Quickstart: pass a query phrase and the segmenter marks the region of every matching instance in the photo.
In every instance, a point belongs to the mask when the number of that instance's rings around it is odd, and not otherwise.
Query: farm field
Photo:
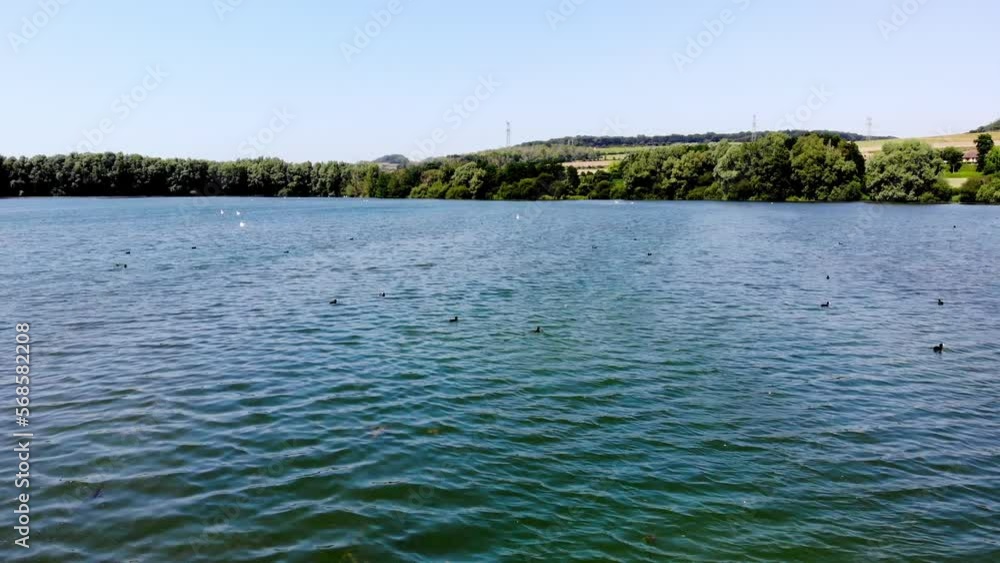
[[[975,139],[981,134],[975,133],[966,133],[948,135],[906,139],[865,141],[858,142],[861,152],[867,157],[873,154],[880,152],[885,143],[890,142],[904,140],[916,140],[928,143],[933,147],[938,149],[942,148],[953,147],[964,150],[975,149]],[[990,133],[996,142],[1000,143],[1000,131]]]

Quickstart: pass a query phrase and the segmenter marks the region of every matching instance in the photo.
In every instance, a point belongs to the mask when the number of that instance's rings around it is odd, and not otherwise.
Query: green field
[[[969,179],[983,176],[983,174],[976,169],[976,165],[972,164],[965,164],[958,172],[945,174],[945,179]]]

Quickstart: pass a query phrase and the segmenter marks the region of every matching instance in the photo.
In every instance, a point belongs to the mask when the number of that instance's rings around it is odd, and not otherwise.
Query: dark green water
[[[153,199],[0,201],[0,321],[11,352],[16,321],[32,325],[32,549],[13,548],[13,438],[0,459],[5,476],[1,559],[21,561],[138,561],[445,562],[540,561],[997,561],[1000,548],[1000,208],[831,205],[561,203],[557,204]],[[4,433],[14,432],[13,381],[0,388]]]

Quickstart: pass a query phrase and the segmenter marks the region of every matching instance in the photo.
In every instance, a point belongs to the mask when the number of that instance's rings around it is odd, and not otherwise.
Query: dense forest
[[[716,143],[727,141],[743,143],[751,141],[766,134],[747,132],[725,133],[680,134],[649,136],[642,135],[630,137],[622,136],[586,136],[566,137],[544,141],[537,141],[525,143],[520,146],[555,145],[566,145],[596,148],[627,147],[656,147],[679,144],[701,144]],[[828,137],[837,137],[850,141],[856,141],[865,140],[864,136],[852,133],[831,131],[816,131],[791,130],[780,132],[789,137],[795,138],[811,134],[818,134]],[[892,137],[871,137],[876,140],[886,140]]]
[[[937,150],[919,142],[890,142],[866,163],[856,143],[834,134],[791,135],[772,133],[750,142],[678,145],[640,150],[594,174],[581,174],[564,162],[600,158],[593,148],[564,145],[539,145],[442,158],[413,163],[396,154],[372,163],[290,163],[270,158],[226,162],[180,159],[162,159],[112,153],[0,158],[0,197],[37,196],[240,196],[418,198],[504,200],[615,199],[656,200],[822,201],[945,202],[957,197],[963,203],[1000,203],[1000,147],[994,147],[988,135],[982,137],[980,170],[985,176],[956,191],[943,180],[943,172],[954,167],[955,150]]]

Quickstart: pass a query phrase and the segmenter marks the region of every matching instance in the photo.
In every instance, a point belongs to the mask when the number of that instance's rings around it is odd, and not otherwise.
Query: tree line
[[[749,131],[734,133],[718,133],[712,132],[696,134],[679,134],[648,136],[644,135],[634,136],[583,136],[565,137],[543,141],[534,141],[520,145],[526,147],[541,145],[563,145],[598,148],[629,147],[656,147],[680,144],[701,144],[718,143],[723,141],[740,142],[749,142],[761,136],[761,134]],[[799,137],[816,133],[826,137],[834,136],[849,141],[860,141],[867,137],[854,133],[834,131],[819,131],[790,130],[780,132],[790,137]],[[875,140],[885,140],[891,137],[871,137]]]
[[[565,146],[522,148],[429,160],[416,164],[409,163],[405,158],[389,158],[390,163],[291,163],[272,158],[223,162],[193,159],[167,159],[112,153],[0,158],[0,197],[75,196],[236,196],[503,199],[540,199],[550,196],[570,195],[579,178],[575,171],[562,165],[566,160],[593,159],[599,155],[591,149]]]
[[[744,143],[687,144],[640,150],[594,174],[581,174],[564,162],[600,158],[593,148],[564,145],[538,145],[412,162],[396,154],[371,163],[291,163],[271,158],[224,162],[184,159],[164,159],[114,153],[0,158],[0,197],[35,196],[230,196],[420,198],[498,200],[615,199],[646,200],[826,201],[945,202],[958,195],[961,202],[997,203],[1000,196],[1000,148],[982,145],[984,179],[956,192],[942,178],[942,173],[953,166],[954,151],[939,151],[922,142],[887,142],[882,152],[866,161],[856,143],[835,134],[790,135],[775,132]]]

